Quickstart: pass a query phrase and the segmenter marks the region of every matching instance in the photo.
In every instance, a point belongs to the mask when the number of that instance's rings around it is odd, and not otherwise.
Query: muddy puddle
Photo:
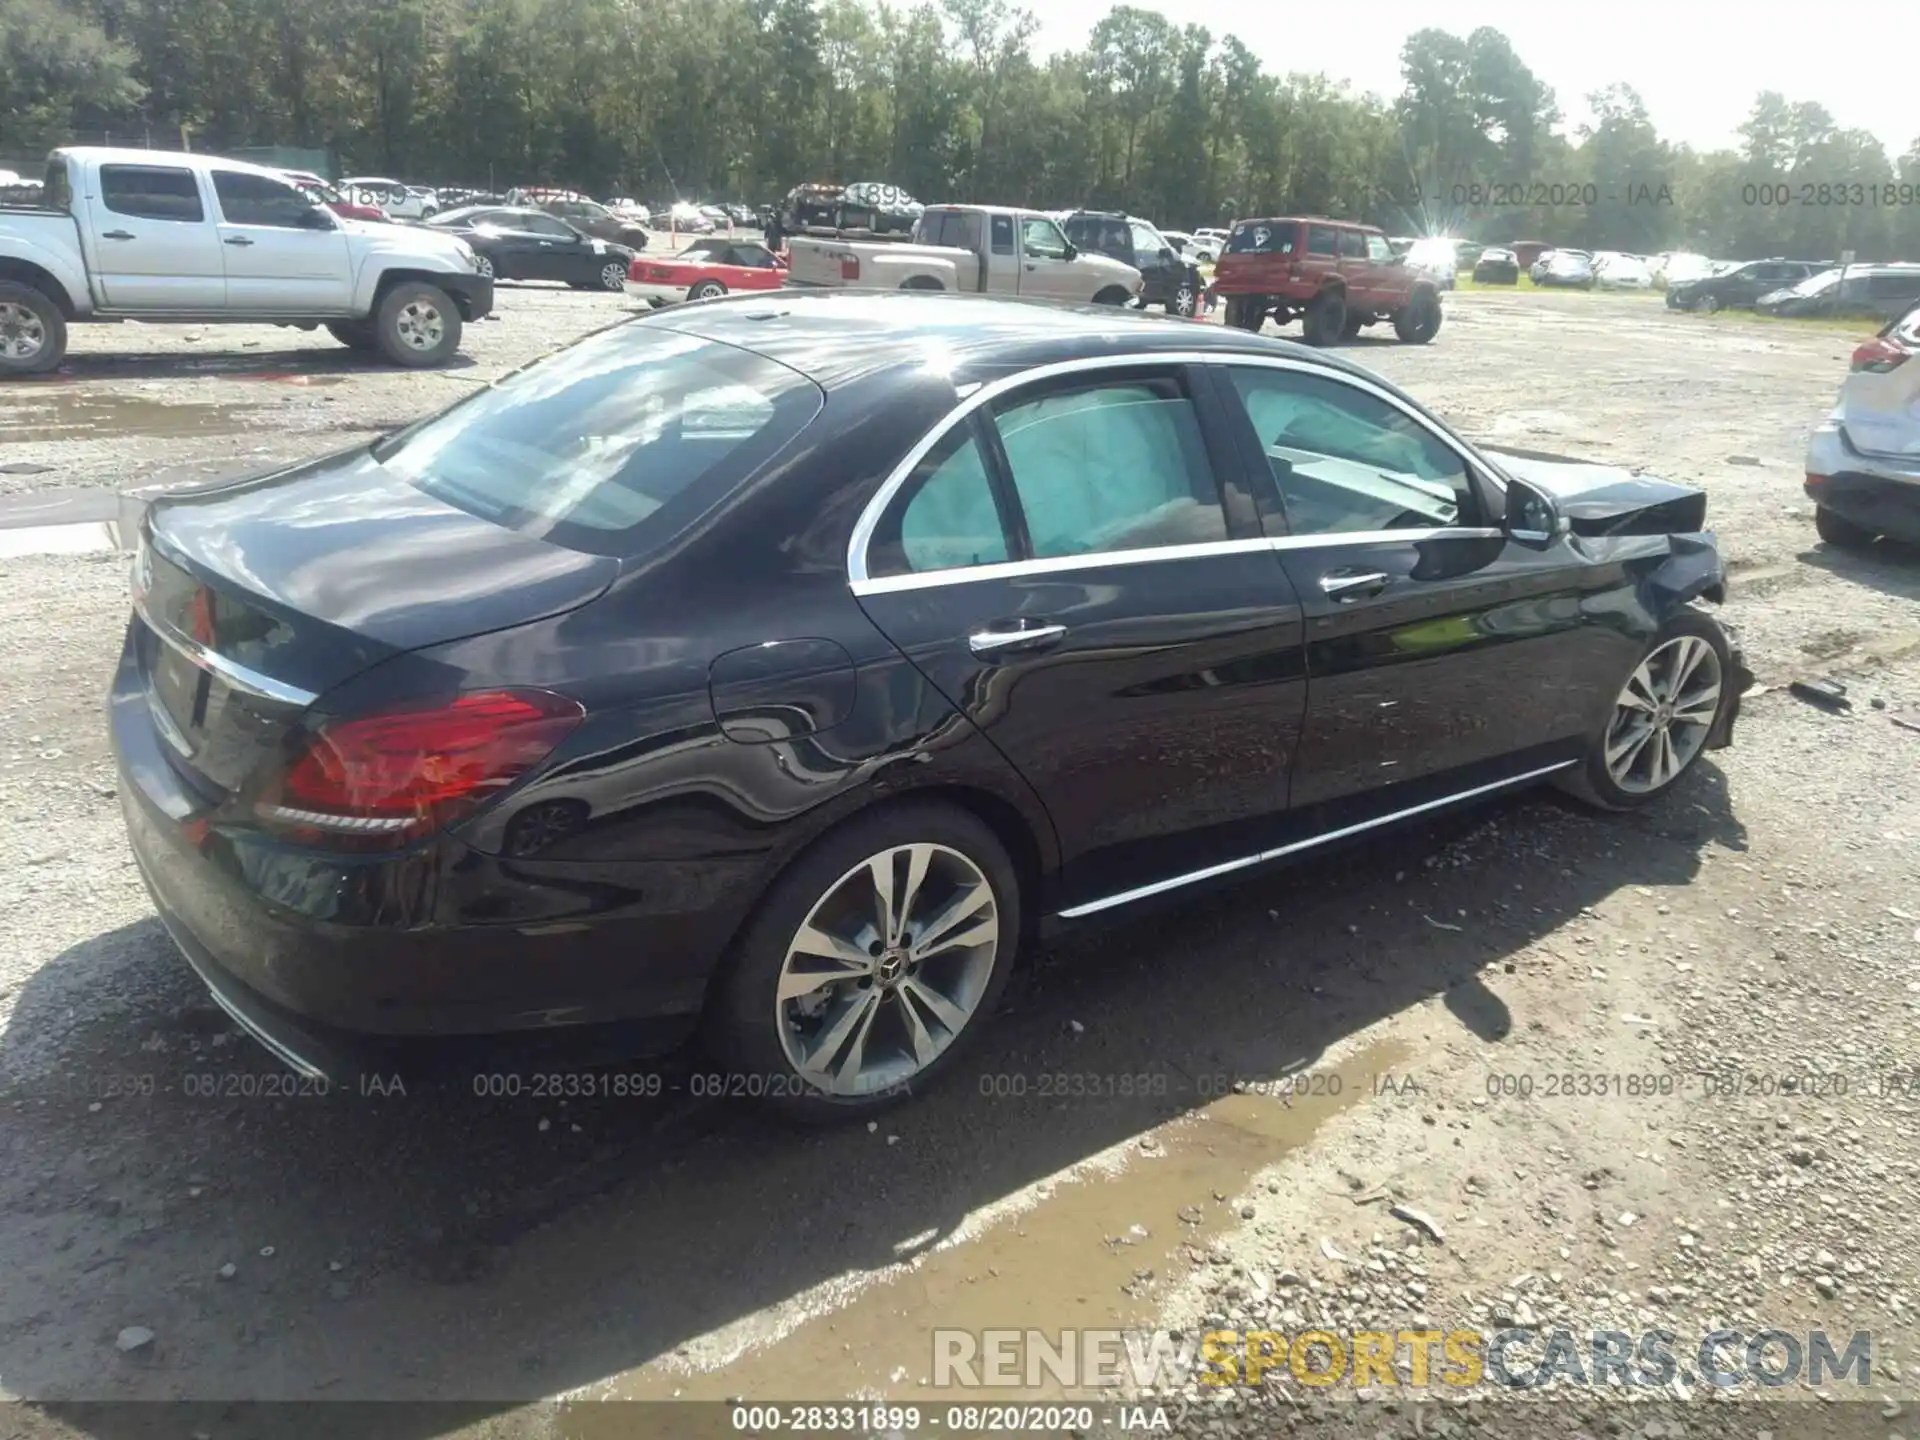
[[[122,436],[168,437],[241,433],[253,427],[259,406],[200,402],[172,402],[136,396],[58,391],[9,398],[0,407],[0,443],[42,443]]]
[[[1405,1057],[1403,1046],[1383,1041],[1315,1079],[1328,1093],[1230,1095],[969,1218],[955,1239],[861,1290],[847,1303],[822,1310],[765,1344],[741,1334],[735,1355],[724,1331],[694,1343],[717,1360],[715,1368],[693,1371],[681,1361],[654,1362],[594,1387],[593,1399],[695,1400],[881,1397],[893,1400],[953,1400],[957,1392],[932,1388],[934,1330],[1040,1330],[1151,1326],[1161,1299],[1192,1272],[1190,1256],[1240,1220],[1236,1207],[1252,1176],[1308,1143],[1323,1123],[1372,1095],[1374,1077],[1391,1072]],[[1039,1388],[995,1391],[994,1400],[1070,1398],[1050,1380]],[[1285,1189],[1256,1199],[1268,1216],[1287,1203]]]

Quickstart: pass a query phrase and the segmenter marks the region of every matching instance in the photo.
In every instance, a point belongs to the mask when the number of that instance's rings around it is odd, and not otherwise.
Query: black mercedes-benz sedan
[[[595,335],[375,444],[285,471],[159,498],[145,514],[110,717],[131,844],[166,927],[223,1008],[290,1066],[329,1083],[485,1037],[584,1062],[604,1041],[669,1048],[699,1030],[735,1088],[810,1114],[861,1113],[955,1064],[1036,938],[1483,796],[1553,781],[1610,810],[1655,800],[1730,733],[1748,673],[1727,634],[1696,602],[1720,600],[1724,578],[1699,491],[1600,467],[1499,455],[1461,439],[1394,386],[1343,359],[1272,338],[1144,315],[958,296],[785,294],[682,306]]]
[[[475,250],[480,273],[503,280],[540,280],[564,282],[573,288],[624,291],[627,271],[637,252],[631,248],[589,235],[544,210],[522,207],[473,205],[438,213],[425,222],[428,226],[457,235]]]

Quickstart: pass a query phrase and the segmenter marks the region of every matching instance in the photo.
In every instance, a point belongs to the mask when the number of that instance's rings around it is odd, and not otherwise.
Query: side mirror
[[[1391,266],[1404,266],[1407,262],[1407,256],[1405,253],[1390,255],[1387,263]]]
[[[1550,497],[1522,480],[1510,480],[1507,490],[1504,528],[1512,542],[1543,551],[1569,532],[1570,522]]]
[[[301,228],[317,231],[334,231],[338,227],[331,213],[322,206],[313,206],[301,213],[299,224]]]
[[[1159,257],[1163,263],[1173,264],[1178,262],[1178,257],[1175,251],[1170,247],[1162,247],[1159,253]]]
[[[1066,261],[1070,262],[1078,258],[1079,250],[1070,240],[1065,246],[1064,252],[1061,258]]]

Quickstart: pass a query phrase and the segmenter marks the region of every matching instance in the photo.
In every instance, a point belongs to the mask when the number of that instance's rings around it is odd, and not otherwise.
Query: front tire
[[[68,327],[56,303],[41,290],[22,284],[0,280],[0,377],[45,373],[57,367],[66,353]]]
[[[1093,304],[1117,307],[1123,307],[1129,304],[1133,297],[1120,287],[1110,287],[1093,296]]]
[[[326,328],[336,341],[351,349],[364,352],[377,350],[379,346],[372,325],[366,322],[328,322]]]
[[[1877,537],[1875,533],[1823,506],[1815,506],[1815,529],[1822,541],[1838,549],[1860,550],[1871,546]]]
[[[451,298],[437,287],[421,281],[403,281],[389,290],[379,304],[372,324],[379,349],[391,363],[407,368],[430,368],[444,363],[457,351],[462,335],[462,319]]]
[[[1166,303],[1164,308],[1167,314],[1184,318],[1192,318],[1199,308],[1199,292],[1197,287],[1191,280],[1183,280]]]
[[[1427,344],[1437,333],[1442,323],[1442,310],[1437,296],[1429,292],[1422,292],[1412,297],[1395,317],[1394,323],[1396,335],[1404,343]]]
[[[1322,347],[1332,346],[1342,334],[1346,321],[1346,306],[1344,297],[1337,292],[1329,291],[1316,296],[1307,307],[1303,319],[1303,338],[1308,345]]]
[[[708,1040],[720,1061],[739,1074],[761,1078],[753,1093],[792,1117],[817,1122],[864,1116],[901,1101],[949,1070],[994,1012],[1011,973],[1021,933],[1021,897],[1015,869],[992,830],[965,810],[936,802],[910,801],[857,818],[821,838],[778,878],[740,938],[709,1010]]]
[[[1721,307],[1721,303],[1717,297],[1709,294],[1701,297],[1695,302],[1694,309],[1700,313],[1711,315],[1717,313]]]
[[[1674,616],[1661,628],[1623,684],[1601,732],[1580,769],[1562,784],[1578,797],[1601,809],[1623,811],[1649,804],[1672,789],[1706,750],[1736,692],[1730,644],[1720,626],[1704,613],[1688,607]]]

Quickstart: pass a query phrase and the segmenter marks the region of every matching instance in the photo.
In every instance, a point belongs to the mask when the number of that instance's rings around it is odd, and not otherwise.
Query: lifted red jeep
[[[1391,319],[1400,341],[1425,344],[1439,331],[1442,317],[1439,294],[1433,282],[1392,253],[1386,237],[1378,228],[1318,217],[1239,220],[1235,225],[1217,264],[1212,290],[1226,304],[1226,324],[1257,333],[1268,318],[1281,325],[1300,317],[1306,343],[1320,347],[1354,337],[1364,325]]]

